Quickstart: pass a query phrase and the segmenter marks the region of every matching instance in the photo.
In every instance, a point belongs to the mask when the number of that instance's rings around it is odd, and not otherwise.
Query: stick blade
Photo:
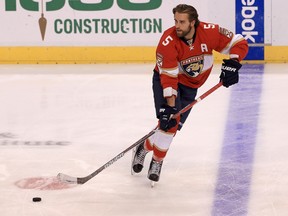
[[[78,178],[74,177],[61,173],[60,172],[57,176],[57,177],[59,181],[71,184],[77,184],[77,179]]]

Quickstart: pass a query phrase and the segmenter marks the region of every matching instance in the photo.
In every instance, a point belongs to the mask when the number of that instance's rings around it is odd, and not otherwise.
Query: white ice
[[[56,190],[23,189],[16,186],[15,182],[27,178],[56,176],[60,172],[74,176],[85,176],[93,172],[132,144],[156,126],[151,79],[153,64],[106,64],[102,65],[0,65],[0,216],[7,216],[119,216],[131,215],[136,216],[148,215],[171,216],[204,216],[211,215],[220,157],[231,89],[222,87],[206,98],[194,107],[183,129],[176,136],[165,160],[159,182],[152,189],[146,176],[151,154],[147,156],[143,173],[134,176],[130,174],[131,151],[85,184],[67,189]],[[288,100],[286,95],[288,79],[287,64],[271,64],[265,66],[263,89],[259,114],[258,130],[248,210],[248,216],[286,216],[288,211],[288,144],[287,140]],[[198,96],[218,82],[220,66],[216,64],[207,82],[199,91]],[[32,203],[32,197],[41,196],[42,202]]]

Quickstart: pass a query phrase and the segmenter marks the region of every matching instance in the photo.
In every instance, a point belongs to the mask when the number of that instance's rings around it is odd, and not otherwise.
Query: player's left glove
[[[230,86],[234,84],[238,83],[239,79],[239,70],[242,66],[238,61],[230,59],[223,59],[222,67],[221,68],[220,81],[222,81],[223,85],[224,86],[228,88]]]

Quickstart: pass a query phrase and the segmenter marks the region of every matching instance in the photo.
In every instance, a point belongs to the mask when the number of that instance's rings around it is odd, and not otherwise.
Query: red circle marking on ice
[[[76,186],[75,185],[62,182],[57,179],[57,177],[34,177],[32,178],[27,178],[19,180],[16,182],[15,183],[16,186],[22,189],[29,189],[48,190],[59,190],[71,188]]]

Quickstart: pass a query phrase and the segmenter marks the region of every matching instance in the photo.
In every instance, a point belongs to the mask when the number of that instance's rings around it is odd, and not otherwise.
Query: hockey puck
[[[35,202],[40,202],[41,200],[41,198],[39,197],[33,197],[32,201]]]

